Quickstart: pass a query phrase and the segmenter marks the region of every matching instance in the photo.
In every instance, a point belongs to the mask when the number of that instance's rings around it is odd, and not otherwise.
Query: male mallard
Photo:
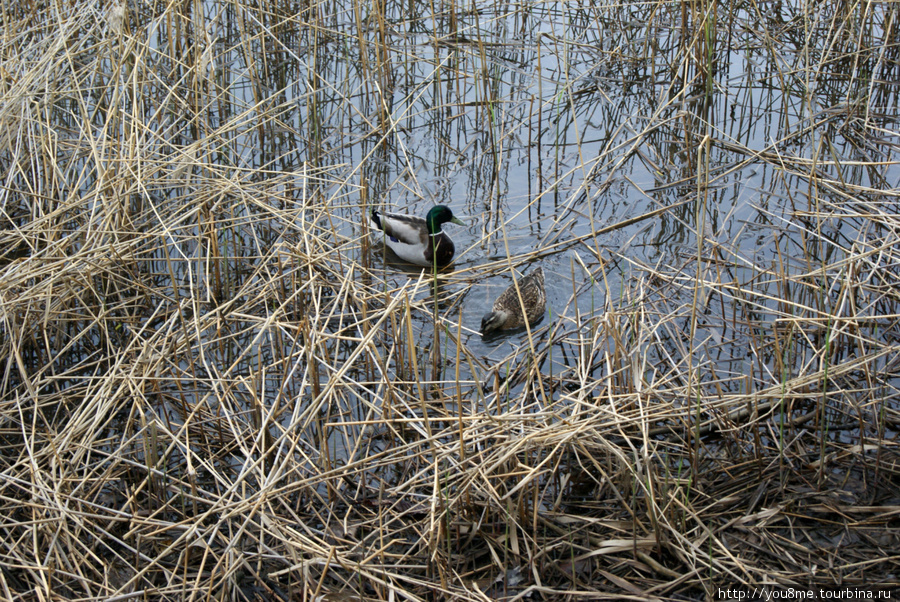
[[[369,221],[372,233],[381,241],[382,235],[386,245],[399,257],[405,261],[422,266],[430,267],[436,264],[440,267],[449,264],[454,257],[455,249],[453,242],[440,228],[443,223],[450,222],[461,225],[466,225],[456,217],[448,207],[438,204],[430,210],[424,219],[420,217],[401,214],[380,212],[373,207]]]
[[[539,267],[518,281],[518,294],[515,283],[505,290],[494,303],[491,311],[483,316],[480,334],[484,335],[494,330],[506,330],[525,326],[526,320],[529,325],[539,320],[543,315],[546,308],[546,297],[544,283],[543,268]],[[521,292],[521,303],[519,296]],[[525,312],[523,316],[523,305]]]

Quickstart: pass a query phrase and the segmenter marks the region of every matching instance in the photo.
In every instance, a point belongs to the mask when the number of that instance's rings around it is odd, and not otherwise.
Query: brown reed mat
[[[734,589],[900,588],[900,395],[900,212],[897,179],[897,11],[890,3],[406,3],[72,2],[6,2],[0,10],[0,599],[12,601],[707,600]],[[414,213],[440,199],[457,176],[468,197],[453,200],[469,226],[457,236],[457,265],[438,274],[397,264],[367,235],[366,211],[405,199]],[[547,276],[549,309],[541,322],[492,342],[479,337],[473,310],[539,263]]]

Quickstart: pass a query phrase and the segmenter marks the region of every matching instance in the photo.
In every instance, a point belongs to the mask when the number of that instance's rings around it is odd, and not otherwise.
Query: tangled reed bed
[[[751,6],[720,14],[697,5],[587,8],[483,5],[475,12],[444,5],[428,27],[391,5],[113,5],[74,4],[3,7],[0,259],[0,590],[8,600],[55,599],[565,599],[590,597],[705,598],[732,587],[897,587],[897,403],[900,225],[892,155],[896,137],[896,9],[876,4],[826,14],[791,6],[785,23],[756,18]],[[437,143],[437,163],[473,174],[472,222],[456,269],[438,276],[395,269],[368,241],[359,215],[402,189],[423,191],[402,123],[438,132],[448,113],[478,133],[478,158],[467,164]],[[718,39],[728,30],[790,70],[775,69],[766,100],[791,103],[794,82],[820,80],[847,92],[836,105],[784,124],[777,141],[757,146],[715,127],[716,65],[741,45]],[[499,346],[483,348],[467,315],[486,282],[539,260],[553,277],[549,317]],[[631,117],[632,105],[603,101],[629,69],[653,70],[661,58],[674,75]],[[518,207],[501,180],[514,143],[537,151],[537,183]],[[573,129],[591,132],[597,105],[611,111],[603,144],[560,142]],[[425,125],[413,119],[426,86],[401,84],[414,71],[448,85],[431,97]],[[538,83],[508,87],[498,65],[538,63]],[[649,226],[682,241],[658,255],[635,250]],[[574,27],[520,40],[498,24],[523,32],[531,18]],[[606,212],[630,187],[653,201],[635,213]],[[817,32],[805,54],[786,51],[790,33],[804,27]],[[725,212],[726,190],[751,190],[751,201]],[[523,245],[522,215],[549,225]],[[658,185],[635,183],[637,173],[652,174]],[[558,69],[555,89],[540,69]],[[621,42],[637,26],[647,38]],[[471,85],[473,97],[452,94]]]

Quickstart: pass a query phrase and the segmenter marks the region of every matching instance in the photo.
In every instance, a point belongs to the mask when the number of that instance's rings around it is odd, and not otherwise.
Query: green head
[[[441,231],[441,224],[449,222],[461,225],[465,225],[462,221],[455,217],[450,209],[443,205],[437,205],[430,210],[426,217],[426,223],[429,234],[435,234]]]

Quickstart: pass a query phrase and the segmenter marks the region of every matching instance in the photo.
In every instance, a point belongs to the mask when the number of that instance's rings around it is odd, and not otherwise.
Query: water
[[[182,370],[200,361],[219,367],[221,377],[255,381],[260,398],[307,406],[318,388],[340,373],[345,386],[370,379],[369,395],[386,380],[412,378],[396,347],[411,344],[394,332],[372,343],[385,363],[352,351],[367,335],[366,318],[401,292],[409,294],[420,381],[429,379],[427,354],[435,346],[430,285],[419,282],[421,270],[388,264],[380,252],[362,246],[363,217],[372,205],[423,216],[433,204],[448,204],[467,226],[447,226],[459,253],[439,292],[441,328],[460,337],[467,360],[460,368],[468,399],[478,397],[475,385],[540,353],[539,370],[590,396],[623,369],[632,387],[700,384],[706,396],[768,389],[823,362],[820,346],[832,312],[862,312],[862,336],[845,325],[836,344],[844,357],[896,341],[892,289],[897,281],[896,260],[870,278],[864,259],[892,254],[887,217],[895,214],[898,77],[883,42],[890,10],[881,4],[852,23],[857,29],[835,31],[829,16],[797,3],[767,3],[765,13],[739,6],[704,23],[671,5],[475,4],[465,10],[409,13],[407,5],[374,5],[363,15],[354,4],[332,4],[261,15],[231,3],[205,2],[189,24],[172,21],[145,5],[130,7],[129,29],[146,44],[138,55],[108,30],[103,50],[72,47],[61,76],[80,83],[83,93],[57,99],[51,121],[73,141],[85,133],[122,139],[114,144],[62,147],[63,197],[86,199],[77,209],[97,233],[107,225],[104,180],[119,160],[102,161],[104,152],[140,141],[140,187],[128,189],[114,223],[148,235],[132,274],[143,274],[156,288],[126,320],[144,340],[192,301],[189,313],[209,320],[176,360]],[[545,270],[549,310],[530,344],[525,331],[485,340],[478,334],[481,318],[512,278],[541,265]],[[444,337],[441,372],[456,371],[455,352]],[[188,399],[222,395],[203,386]],[[85,127],[78,115],[95,116]],[[316,377],[308,362],[322,364]]]
[[[746,352],[754,328],[773,328],[790,314],[776,300],[785,295],[773,273],[791,277],[814,269],[809,260],[831,262],[862,236],[865,221],[838,218],[832,244],[807,240],[811,225],[797,216],[817,210],[815,194],[835,205],[843,201],[829,186],[811,185],[805,157],[818,156],[820,176],[859,188],[897,181],[893,164],[858,169],[850,162],[868,156],[853,136],[859,123],[894,129],[898,85],[869,79],[843,62],[827,74],[820,71],[834,49],[823,43],[799,50],[791,37],[769,41],[755,27],[760,15],[747,8],[719,15],[713,49],[700,61],[702,23],[683,23],[681,10],[643,6],[595,7],[568,3],[506,6],[483,3],[474,11],[410,17],[404,5],[387,6],[383,29],[380,14],[369,14],[361,35],[352,5],[333,4],[316,16],[242,25],[258,35],[243,43],[232,4],[204,3],[214,60],[209,65],[210,84],[226,85],[234,126],[223,131],[239,150],[234,167],[276,174],[322,174],[276,192],[290,213],[311,197],[325,201],[329,217],[316,210],[308,216],[335,233],[344,262],[360,262],[361,217],[371,204],[422,216],[433,204],[447,204],[466,221],[466,227],[447,226],[459,249],[454,272],[442,293],[449,295],[442,317],[452,332],[461,320],[464,346],[489,371],[527,346],[523,332],[485,342],[477,333],[482,315],[511,280],[510,265],[521,275],[540,263],[546,272],[550,313],[542,326],[565,323],[557,346],[572,346],[586,321],[623,308],[623,299],[651,299],[659,313],[641,326],[664,334],[665,341],[642,341],[649,364],[704,365],[704,380],[734,379],[736,389],[752,363]],[[765,14],[771,25],[804,19],[827,40],[832,35],[824,15],[809,15],[792,3],[770,3]],[[877,52],[884,13],[876,13],[858,34],[871,44],[859,55],[869,74],[888,68]],[[384,265],[378,252],[365,259],[391,290],[419,277],[419,270]],[[265,220],[249,226],[263,239],[298,241],[297,221]],[[704,316],[689,351],[673,341],[690,328],[696,276],[712,286],[699,292]],[[416,310],[418,348],[430,347],[431,315]],[[762,351],[759,382],[776,377],[775,353]],[[243,44],[249,44],[268,64],[247,64]],[[697,230],[702,228],[704,264],[697,266]],[[877,90],[878,104],[859,105],[858,98]],[[161,59],[169,52],[162,30],[156,43]],[[554,358],[556,374],[565,371],[562,348]],[[210,110],[210,127],[221,127],[226,122]],[[744,300],[747,286],[759,296]],[[466,374],[466,379],[483,379],[487,374]],[[251,240],[251,252],[266,252]],[[646,220],[636,219],[669,206]],[[419,300],[431,293],[422,286]]]

